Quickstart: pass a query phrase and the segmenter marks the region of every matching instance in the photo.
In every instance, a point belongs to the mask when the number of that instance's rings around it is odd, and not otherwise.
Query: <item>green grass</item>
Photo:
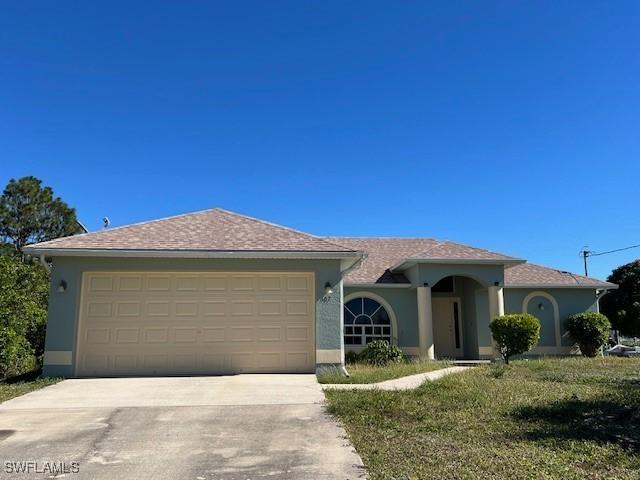
[[[365,363],[359,363],[347,364],[347,370],[351,377],[344,376],[341,371],[337,370],[328,371],[318,375],[318,382],[325,384],[350,384],[375,383],[387,380],[415,374],[427,372],[444,368],[450,366],[447,362],[441,361],[432,361],[409,360],[397,363],[382,367],[373,366]]]
[[[606,357],[594,359],[576,358],[513,361],[509,368],[501,365],[479,367],[426,384],[413,391],[346,391],[330,390],[326,392],[330,411],[342,420],[372,479],[473,479],[506,478],[529,479],[640,479],[640,359]]]
[[[50,379],[52,378],[41,379],[35,378],[37,379],[12,380],[5,382],[0,381],[0,403],[15,397],[23,395],[30,392],[56,383],[60,381],[60,379]]]

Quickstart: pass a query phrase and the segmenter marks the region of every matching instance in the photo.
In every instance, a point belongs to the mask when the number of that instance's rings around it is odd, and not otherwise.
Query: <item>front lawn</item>
[[[373,383],[436,370],[448,367],[449,363],[442,361],[426,360],[422,361],[418,360],[408,360],[398,363],[394,363],[387,366],[379,367],[364,363],[357,363],[347,364],[346,367],[351,377],[346,377],[338,370],[328,371],[318,375],[318,382],[325,384],[350,384]]]
[[[342,420],[372,479],[406,478],[411,479],[448,478],[593,479],[608,478],[627,479],[640,478],[640,359],[606,357],[594,359],[576,358],[513,361],[510,367],[499,365],[479,367],[425,384],[416,390],[395,392],[378,390],[326,391],[330,411]]]
[[[60,381],[59,379],[44,378],[46,379],[35,378],[37,379],[30,379],[20,380],[16,379],[7,381],[6,382],[0,381],[0,403],[15,397],[23,395],[30,392],[56,383]]]

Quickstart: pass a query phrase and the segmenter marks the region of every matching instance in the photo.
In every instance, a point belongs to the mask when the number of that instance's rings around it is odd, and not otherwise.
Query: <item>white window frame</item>
[[[390,304],[382,297],[374,293],[366,291],[359,291],[351,293],[344,297],[342,306],[343,312],[344,310],[345,304],[354,299],[364,297],[376,301],[384,308],[389,316],[391,329],[390,334],[390,340],[392,345],[398,345],[398,337],[397,319],[394,311]],[[347,350],[352,350],[359,351],[366,348],[366,344],[356,345],[350,345],[344,344],[344,348]],[[342,333],[343,343],[347,324],[344,323]]]

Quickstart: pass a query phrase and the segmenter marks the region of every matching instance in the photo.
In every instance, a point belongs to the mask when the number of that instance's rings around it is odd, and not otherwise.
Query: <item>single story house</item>
[[[566,354],[573,348],[564,331],[563,320],[571,313],[598,310],[598,299],[615,284],[532,264],[521,259],[465,245],[426,238],[384,238],[320,237],[218,208],[52,240],[26,247],[24,251],[52,265],[44,375],[72,377],[154,375],[192,375],[249,372],[310,372],[327,365],[342,365],[347,351],[363,349],[372,339],[385,339],[399,346],[406,354],[434,358],[479,359],[496,357],[489,329],[489,319],[504,313],[529,312],[541,320],[541,340],[531,354]]]

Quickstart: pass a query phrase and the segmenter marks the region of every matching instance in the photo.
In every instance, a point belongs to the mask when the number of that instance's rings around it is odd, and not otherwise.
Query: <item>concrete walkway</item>
[[[323,384],[322,387],[324,390],[331,389],[352,390],[350,389],[370,390],[374,389],[387,390],[404,390],[417,388],[425,382],[439,379],[447,375],[464,371],[474,367],[456,366],[419,374],[412,375],[377,383],[365,384]]]

